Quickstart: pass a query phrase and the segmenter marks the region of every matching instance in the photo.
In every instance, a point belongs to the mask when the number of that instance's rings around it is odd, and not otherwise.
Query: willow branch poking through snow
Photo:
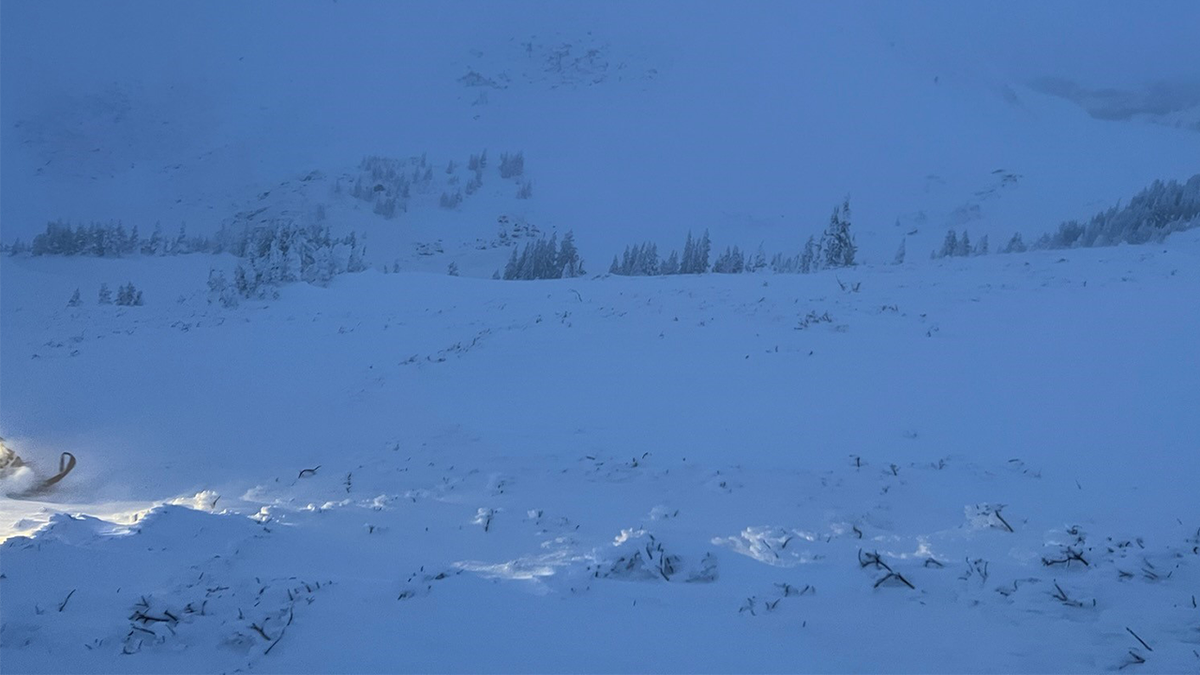
[[[1153,650],[1144,640],[1128,627],[1124,628],[1143,645],[1147,650],[1152,652]]]
[[[882,560],[878,552],[865,553],[860,549],[858,552],[858,558],[860,565],[860,569],[874,565],[878,569],[883,569],[888,573],[876,581],[873,587],[877,588],[889,579],[894,579],[914,590],[915,586],[902,575],[896,572]]]
[[[1000,521],[1007,529],[1011,533],[1015,533],[1015,531],[1012,527],[1003,517],[1001,513],[1001,509],[997,508],[994,512],[996,516]]]

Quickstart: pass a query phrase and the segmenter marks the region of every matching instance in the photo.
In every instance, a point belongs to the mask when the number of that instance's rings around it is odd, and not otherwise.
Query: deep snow
[[[1200,238],[1179,235],[1166,246],[1037,253],[813,274],[505,282],[413,274],[341,276],[328,290],[295,285],[270,306],[218,310],[196,297],[124,310],[52,308],[81,278],[196,277],[205,260],[5,260],[5,420],[15,444],[43,461],[70,447],[84,462],[51,504],[8,501],[5,510],[25,531],[52,520],[36,537],[10,539],[3,550],[5,668],[17,671],[371,670],[808,671],[1096,671],[1120,667],[1133,649],[1157,671],[1188,671],[1197,663],[1195,478],[1199,368],[1190,339],[1200,328]],[[875,552],[916,587],[873,585],[887,572],[859,566],[859,552]],[[655,566],[660,555],[678,555],[668,581]],[[135,610],[180,623],[130,622]],[[1069,546],[1089,562],[1057,565]],[[833,319],[797,330],[810,311]],[[841,291],[837,279],[862,283],[859,293]],[[178,495],[184,507],[148,508]],[[1125,626],[1149,642],[1154,652],[1140,648]],[[74,521],[58,511],[104,515]]]
[[[5,672],[1195,672],[1200,666],[1200,452],[1200,230],[1148,245],[929,260],[951,226],[999,246],[1016,230],[1030,240],[1067,218],[1085,218],[1158,179],[1194,175],[1200,151],[1189,49],[1198,9],[1190,3],[1097,10],[1025,2],[1006,11],[954,4],[837,3],[751,6],[331,3],[3,3],[0,236],[28,240],[52,218],[204,233],[284,218],[367,235],[369,270],[229,308],[208,302],[208,270],[234,268],[233,256],[0,257],[0,435],[44,476],[67,450],[81,462],[61,485],[36,499],[0,498],[0,668]],[[647,240],[678,249],[687,231],[711,230],[715,246],[795,254],[849,192],[862,265],[807,275],[750,274],[623,278],[601,274],[624,245]],[[497,233],[527,226],[577,237],[589,275],[550,281],[491,281],[511,251]],[[391,220],[347,193],[366,154],[409,160],[427,152],[435,179]],[[492,160],[480,190],[454,209],[439,209],[438,196],[468,178],[461,165],[485,147]],[[1144,86],[1174,92],[1116,120],[1087,107],[1097,100],[1128,104]],[[495,171],[500,152],[524,150],[532,200]],[[96,304],[97,287],[132,282],[146,294],[141,308]],[[1045,76],[1079,84],[1047,92]],[[908,262],[890,264],[903,239]]]

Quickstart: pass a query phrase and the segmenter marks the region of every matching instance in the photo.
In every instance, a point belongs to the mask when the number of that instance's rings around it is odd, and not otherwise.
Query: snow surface
[[[53,218],[200,232],[283,217],[367,234],[369,271],[339,276],[326,288],[292,283],[276,299],[227,308],[208,303],[207,272],[234,266],[231,255],[0,258],[0,434],[43,477],[68,450],[80,466],[50,493],[0,501],[0,668],[5,672],[1195,672],[1200,666],[1200,357],[1200,230],[1173,235],[1164,244],[928,260],[949,227],[991,236],[993,250],[1015,231],[1031,236],[1124,200],[1154,179],[1194,175],[1200,150],[1194,107],[1107,120],[1035,82],[1060,76],[1090,93],[1196,80],[1196,63],[1186,58],[1197,6],[1165,3],[1152,17],[1130,5],[1104,13],[1027,3],[1019,11],[930,3],[911,16],[887,4],[779,4],[692,10],[692,5],[414,5],[407,3],[3,3],[2,236],[27,240]],[[688,229],[711,229],[714,243],[795,253],[849,192],[863,265],[838,272],[621,278],[598,274],[624,245],[644,240],[679,248]],[[590,276],[552,281],[491,281],[511,250],[496,237],[514,224],[577,236]],[[436,183],[391,220],[346,193],[365,154],[408,160],[427,152]],[[453,211],[437,207],[446,165],[486,148],[492,161],[482,190]],[[525,201],[495,172],[500,152],[524,150],[535,196]],[[96,288],[132,282],[146,294],[142,308],[96,305]],[[889,264],[902,239],[909,262]],[[28,473],[0,486],[19,493]],[[77,287],[85,304],[65,307]]]

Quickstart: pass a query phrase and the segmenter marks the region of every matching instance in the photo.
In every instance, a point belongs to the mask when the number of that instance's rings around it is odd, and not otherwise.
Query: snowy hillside
[[[1129,4],[1092,12],[1023,2],[1003,11],[965,5],[858,3],[698,7],[690,4],[32,3],[1,6],[0,282],[0,478],[0,668],[8,672],[1195,672],[1200,666],[1200,358],[1200,141],[1190,27],[1200,22],[1195,5],[1166,3],[1151,17]]]

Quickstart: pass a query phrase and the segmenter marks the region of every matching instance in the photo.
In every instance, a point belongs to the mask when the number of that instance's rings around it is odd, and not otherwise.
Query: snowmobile
[[[18,498],[27,498],[39,495],[49,490],[63,479],[75,468],[77,461],[74,455],[68,452],[60,454],[58,472],[51,476],[43,478],[14,451],[5,444],[4,439],[0,437],[0,485],[11,481],[16,489],[3,496]]]

